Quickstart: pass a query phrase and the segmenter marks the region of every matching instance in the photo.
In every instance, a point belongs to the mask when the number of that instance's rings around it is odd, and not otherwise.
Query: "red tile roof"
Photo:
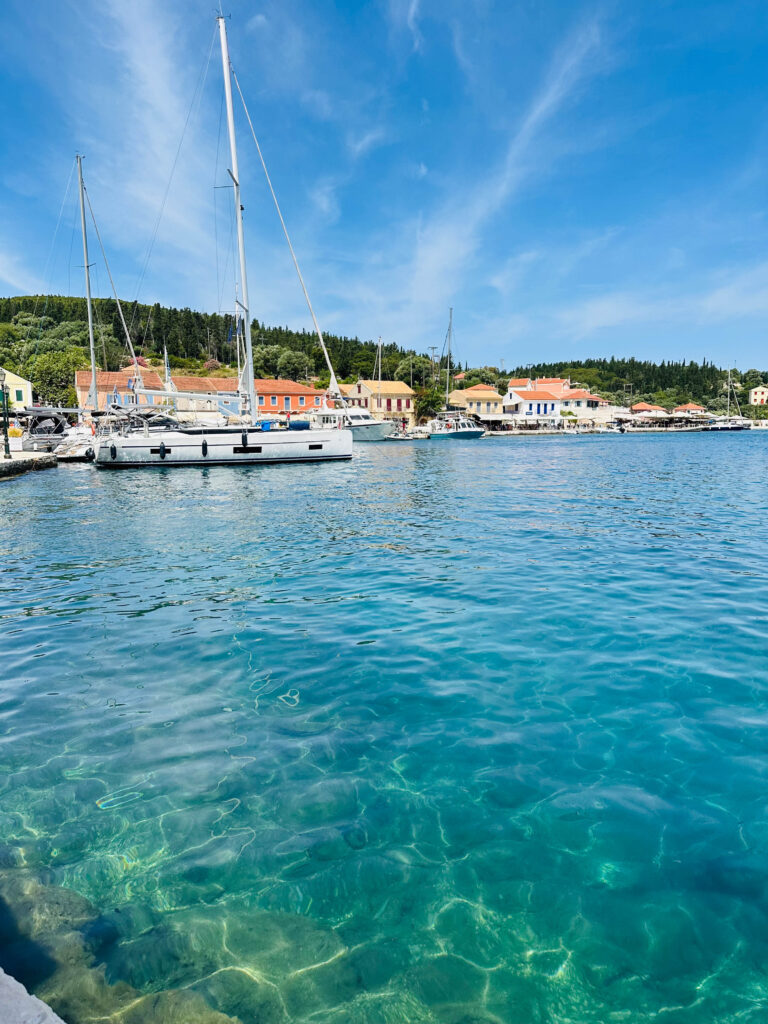
[[[631,406],[631,411],[636,412],[659,411],[665,411],[662,406],[647,403],[645,402],[640,402]]]
[[[488,385],[480,383],[464,389],[464,393],[468,394],[468,393],[481,391],[482,392],[492,392],[497,394],[495,387],[492,385]]]
[[[531,378],[514,378],[509,380],[508,387],[511,388],[521,388],[526,387],[531,384]]]
[[[464,372],[462,372],[457,374],[453,375],[453,379],[456,380],[464,380],[466,375]]]
[[[609,404],[607,400],[599,396],[595,395],[584,389],[569,389],[563,392],[562,398],[565,402],[574,399],[583,400],[596,402],[602,404]]]
[[[542,390],[528,390],[520,389],[517,393],[522,400],[527,401],[562,401],[562,396],[556,395],[548,391]]]
[[[233,393],[237,391],[238,383],[236,377],[202,377],[191,375],[172,375],[172,381],[177,390],[204,393]],[[320,396],[326,392],[298,382],[280,379],[255,379],[256,393],[266,394]],[[133,365],[116,372],[97,371],[97,387],[99,391],[113,391],[116,387],[119,392],[127,390],[128,382],[136,378]],[[164,380],[154,370],[142,369],[141,377],[145,388],[155,390],[165,390]],[[91,371],[76,371],[76,387],[82,389],[90,388]]]
[[[129,366],[116,372],[106,371],[97,371],[96,375],[97,381],[97,390],[102,391],[112,391],[116,386],[118,391],[127,389],[128,381],[135,378],[134,366]],[[163,388],[163,382],[156,372],[142,368],[141,376],[146,387],[159,389]],[[76,371],[75,379],[76,389],[90,388],[91,378],[91,370]]]
[[[692,402],[690,402],[679,406],[674,409],[674,412],[693,411],[702,412],[706,411],[704,407]]]

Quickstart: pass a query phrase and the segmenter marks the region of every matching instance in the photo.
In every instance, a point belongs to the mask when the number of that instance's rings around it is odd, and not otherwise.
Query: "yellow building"
[[[386,380],[378,381],[361,379],[354,384],[341,384],[340,388],[344,397],[350,405],[367,409],[376,419],[392,420],[400,424],[405,419],[407,428],[415,426],[415,392],[405,382]]]
[[[5,384],[8,394],[11,408],[15,407],[20,408],[31,406],[33,401],[32,386],[31,382],[8,370],[5,370]]]
[[[503,415],[503,397],[490,385],[478,384],[468,388],[451,392],[448,397],[448,403],[450,407],[462,409],[469,415],[482,419],[490,418],[497,419]]]

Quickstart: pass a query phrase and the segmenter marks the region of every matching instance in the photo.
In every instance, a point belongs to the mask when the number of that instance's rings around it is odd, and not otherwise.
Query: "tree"
[[[415,403],[415,412],[418,421],[432,417],[443,407],[444,397],[442,390],[436,387],[424,387],[416,390]]]
[[[742,382],[744,389],[748,391],[765,383],[764,382],[761,372],[756,369],[748,369],[744,374],[742,378]]]
[[[302,353],[286,349],[282,353],[277,363],[277,376],[282,379],[299,380],[300,377],[306,377],[308,369],[308,358]]]
[[[432,369],[432,364],[428,357],[410,354],[398,363],[394,373],[394,379],[410,384],[412,379],[415,385],[425,386],[429,379]]]
[[[54,351],[41,354],[35,360],[31,381],[38,398],[45,404],[67,406],[77,405],[77,395],[74,387],[75,371],[88,368],[89,361],[83,349],[73,347],[64,351]]]
[[[278,362],[283,352],[280,346],[276,345],[257,345],[253,350],[254,368],[255,376],[259,377],[270,376],[275,376],[277,373]]]

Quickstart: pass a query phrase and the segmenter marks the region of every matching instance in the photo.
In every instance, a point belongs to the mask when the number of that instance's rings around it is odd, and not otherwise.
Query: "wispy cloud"
[[[423,38],[419,24],[421,0],[389,0],[389,14],[390,22],[397,32],[407,31],[410,37],[412,52],[421,52],[423,45]]]
[[[673,289],[660,287],[635,291],[614,291],[598,295],[567,307],[554,314],[562,334],[579,341],[593,337],[606,330],[638,323],[649,327],[660,324],[684,324],[702,326],[718,321],[742,322],[756,316],[768,316],[768,261],[752,265],[726,269],[709,275],[698,288],[682,289],[678,286]]]
[[[3,240],[0,244],[0,289],[17,293],[30,294],[41,292],[44,286],[41,278],[34,272],[29,269],[18,256],[12,254],[12,247]]]
[[[376,127],[367,131],[361,135],[356,137],[348,137],[347,144],[350,153],[355,160],[367,154],[371,150],[382,144],[387,139],[387,133],[384,127]]]
[[[545,129],[572,99],[594,71],[595,61],[602,45],[599,24],[593,21],[583,25],[567,39],[554,56],[541,88],[534,96],[509,140],[504,157],[482,180],[468,188],[454,188],[450,199],[434,212],[398,229],[397,236],[411,240],[411,252],[404,260],[400,252],[395,260],[394,280],[380,290],[390,304],[390,309],[380,311],[395,330],[413,335],[414,325],[442,314],[480,245],[483,231],[493,218],[510,200],[526,179],[537,173],[552,160],[552,153],[546,145],[539,146]]]

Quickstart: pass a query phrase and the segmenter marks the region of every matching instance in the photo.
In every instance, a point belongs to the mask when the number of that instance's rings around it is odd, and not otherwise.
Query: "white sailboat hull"
[[[225,428],[213,429],[203,427],[180,430],[170,429],[131,432],[127,434],[110,434],[97,439],[95,461],[99,468],[132,468],[219,465],[248,465],[349,459],[352,455],[352,435],[349,430],[337,429],[298,431],[269,431]]]

